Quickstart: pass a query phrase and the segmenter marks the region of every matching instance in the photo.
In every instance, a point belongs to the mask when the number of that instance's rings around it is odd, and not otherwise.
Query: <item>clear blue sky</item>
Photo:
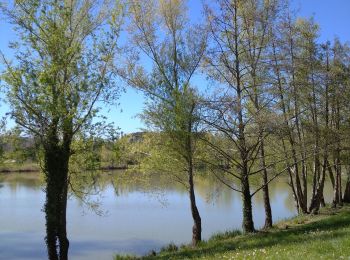
[[[320,41],[332,40],[336,35],[343,41],[350,41],[350,0],[292,0],[292,7],[299,9],[299,15],[302,17],[307,17],[314,16],[315,20],[320,26]],[[104,113],[106,114],[110,121],[115,122],[115,125],[120,127],[122,131],[126,133],[138,131],[143,125],[136,115],[142,112],[144,101],[143,94],[132,89],[128,88],[126,92],[121,95],[119,107],[104,108]],[[14,37],[13,31],[9,25],[1,21],[0,28],[0,50],[4,52],[6,55],[10,55],[7,46],[8,42]],[[201,0],[189,0],[189,8],[190,16],[195,19],[199,19],[201,12]],[[0,108],[0,115],[3,115],[8,109],[8,105],[2,105]],[[197,79],[195,83],[198,84],[206,84]]]

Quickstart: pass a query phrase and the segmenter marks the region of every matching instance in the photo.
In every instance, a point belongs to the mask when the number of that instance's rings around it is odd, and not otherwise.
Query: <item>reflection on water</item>
[[[153,185],[146,186],[139,183],[125,182],[112,185],[113,174],[102,178],[98,184],[102,191],[99,196],[100,208],[104,213],[102,217],[88,210],[78,199],[71,197],[68,203],[67,220],[67,228],[70,241],[70,259],[111,259],[115,253],[126,253],[143,254],[147,253],[152,249],[158,249],[162,246],[171,242],[178,243],[190,243],[191,237],[192,219],[190,213],[187,193],[181,186],[159,181],[159,177],[153,181],[157,187],[163,186],[162,192],[152,189]],[[0,253],[2,259],[47,259],[44,239],[45,235],[45,219],[42,210],[45,199],[42,183],[39,174],[27,173],[13,174],[0,175]],[[199,178],[196,183],[198,203],[198,207],[201,213],[204,239],[217,232],[233,229],[240,229],[242,218],[240,195],[206,178]],[[270,189],[271,203],[274,221],[292,216],[296,213],[291,193],[286,181],[282,179],[271,184]],[[258,192],[253,201],[254,221],[257,228],[264,225],[264,212],[262,194]],[[325,200],[330,203],[332,195],[331,188],[327,186],[325,190]],[[122,173],[116,171],[115,175]]]

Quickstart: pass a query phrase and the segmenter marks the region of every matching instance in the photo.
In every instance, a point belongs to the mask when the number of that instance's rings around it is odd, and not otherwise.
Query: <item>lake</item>
[[[67,228],[70,245],[69,253],[70,259],[97,259],[101,260],[113,258],[115,253],[145,254],[153,249],[157,249],[172,242],[176,244],[189,243],[191,239],[192,221],[187,191],[180,185],[160,181],[156,178],[145,184],[141,181],[116,181],[115,176],[124,174],[120,171],[106,174],[97,185],[99,189],[99,194],[90,195],[91,202],[98,202],[98,212],[91,210],[90,206],[74,196],[69,197],[67,215]],[[38,173],[13,173],[0,175],[0,259],[47,259],[45,241],[45,217],[42,210],[45,200],[42,179]],[[240,194],[229,189],[207,178],[202,177],[196,179],[196,191],[198,207],[202,218],[203,238],[208,239],[212,234],[234,229],[241,229],[242,214]],[[281,178],[270,185],[270,196],[274,222],[296,215],[292,194],[285,178]],[[253,209],[254,221],[256,228],[262,227],[264,223],[264,212],[262,195],[260,191],[253,199]],[[332,196],[331,187],[325,186],[325,201],[330,203]]]

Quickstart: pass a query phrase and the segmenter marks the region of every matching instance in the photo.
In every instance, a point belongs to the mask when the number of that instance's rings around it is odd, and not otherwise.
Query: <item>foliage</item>
[[[70,163],[71,156],[75,153],[73,143],[79,141],[79,135],[91,136],[99,129],[103,122],[94,123],[99,111],[97,104],[99,100],[107,100],[118,91],[113,78],[112,67],[116,52],[121,20],[121,6],[118,1],[93,1],[85,0],[77,1],[35,0],[33,1],[14,1],[12,6],[0,5],[2,12],[13,25],[18,37],[18,42],[11,43],[9,47],[15,52],[15,62],[11,62],[2,54],[5,71],[1,76],[11,109],[10,115],[22,129],[35,137],[39,142],[43,152],[42,161],[42,169],[45,174],[46,185],[45,189],[46,201],[44,206],[46,222],[46,241],[49,259],[67,259],[69,245],[66,228],[66,216],[68,189],[71,182]],[[90,157],[93,163],[95,158]]]
[[[18,164],[23,164],[26,162],[31,162],[35,163],[38,162],[39,148],[36,141],[33,137],[29,136],[21,136],[21,131],[17,128],[12,129],[6,132],[1,135],[1,144],[2,158],[7,162],[12,161]]]

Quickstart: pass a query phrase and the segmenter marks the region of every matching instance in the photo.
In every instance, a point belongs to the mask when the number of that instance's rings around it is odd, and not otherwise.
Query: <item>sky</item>
[[[298,15],[305,18],[313,16],[315,20],[320,26],[320,41],[332,40],[337,36],[342,41],[350,41],[350,0],[292,0],[292,8],[299,10]],[[140,131],[144,126],[140,119],[136,116],[143,111],[145,99],[142,93],[127,87],[125,93],[122,93],[119,102],[119,106],[115,107],[103,107],[102,113],[107,116],[108,121],[112,122],[125,133],[128,133]],[[8,42],[14,38],[14,33],[10,25],[1,20],[0,23],[0,50],[7,56],[12,56],[7,47]],[[189,0],[189,14],[192,20],[200,19],[201,13],[201,0]],[[2,104],[0,107],[0,116],[6,113],[9,109],[8,105]],[[199,77],[194,84],[201,84]]]

